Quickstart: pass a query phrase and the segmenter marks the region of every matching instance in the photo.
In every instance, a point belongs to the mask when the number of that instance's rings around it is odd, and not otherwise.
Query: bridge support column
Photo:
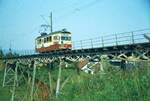
[[[52,88],[53,90],[52,85],[52,79],[51,74],[52,64],[52,60],[48,61],[49,66],[48,64],[49,71],[48,72],[49,85],[49,99],[53,93],[53,92]]]
[[[3,88],[5,85],[7,72],[7,62],[5,65],[4,75],[3,80],[3,86],[2,84]]]
[[[18,71],[19,64],[20,63],[16,62],[12,64],[11,64],[7,62],[6,61],[4,73],[3,83],[3,87],[4,87],[8,86],[13,88],[10,89],[12,94],[11,97],[11,101],[14,101],[15,97],[15,94],[16,88],[18,85],[18,75],[17,77],[18,73],[17,71]]]
[[[103,66],[102,60],[100,63],[99,61],[100,65],[100,71],[103,72],[104,71]]]
[[[16,64],[14,76],[14,81],[12,93],[11,101],[14,101],[15,96],[16,86],[18,86],[18,77],[17,76],[18,72],[17,74],[19,63],[18,65],[18,61]]]
[[[17,66],[16,67],[16,63],[12,64],[6,63],[5,66],[4,74],[3,81],[3,87],[8,86],[13,86],[15,78],[16,72],[15,74],[16,70],[15,70]]]
[[[34,61],[33,64],[33,72],[32,81],[31,92],[30,97],[30,101],[33,101],[34,95],[34,91],[35,81],[36,69],[36,61]]]
[[[60,84],[61,72],[62,66],[61,68],[62,64],[62,60],[60,59],[59,69],[57,82],[56,91],[56,98],[57,98],[60,92]]]
[[[52,92],[53,94],[52,89],[52,85],[51,74],[49,70],[48,74],[49,78],[48,76],[49,80],[49,97],[50,99]]]

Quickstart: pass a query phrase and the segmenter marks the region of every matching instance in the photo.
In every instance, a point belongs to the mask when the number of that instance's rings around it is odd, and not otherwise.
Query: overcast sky
[[[54,32],[55,31],[65,28],[72,33],[72,37],[73,41],[80,40],[97,37],[105,34],[109,34],[129,31],[141,29],[150,28],[150,0],[0,0],[0,47],[7,50],[10,46],[10,42],[13,49],[34,49],[34,45],[35,39],[39,35],[40,25],[49,22],[49,15],[52,10],[53,13]],[[41,17],[42,15],[45,19],[45,20]]]

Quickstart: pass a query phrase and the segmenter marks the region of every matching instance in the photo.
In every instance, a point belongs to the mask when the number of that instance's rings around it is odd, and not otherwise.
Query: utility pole
[[[11,40],[10,43],[9,51],[11,54],[11,47],[12,49]]]
[[[51,29],[50,27],[51,34],[53,32],[53,28],[52,15],[52,11],[50,14],[50,25]]]

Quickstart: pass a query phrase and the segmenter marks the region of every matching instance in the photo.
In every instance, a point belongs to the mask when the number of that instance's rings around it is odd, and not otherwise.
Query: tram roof
[[[47,36],[54,35],[54,34],[59,34],[59,33],[66,33],[66,34],[71,34],[69,31],[63,31],[63,30],[62,31],[56,31],[48,34],[47,33],[41,33],[41,35],[37,37],[36,39],[43,38],[43,37],[47,37]],[[43,34],[43,35],[42,34]]]

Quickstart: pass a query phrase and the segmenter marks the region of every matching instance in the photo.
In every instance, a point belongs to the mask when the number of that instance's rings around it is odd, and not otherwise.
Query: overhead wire
[[[94,5],[100,1],[102,0],[94,0],[93,2],[93,0],[89,2],[83,2],[81,3],[80,1],[74,2],[70,4],[68,5],[70,6],[66,6],[66,4],[64,8],[62,7],[58,9],[52,11],[58,12],[63,10],[61,9],[65,10],[64,9],[70,8],[75,5],[77,7],[73,7],[73,9],[71,11],[67,12],[63,15],[56,18],[57,21],[59,21],[65,18],[67,18],[71,16],[75,13],[79,12],[84,9],[88,8]],[[40,15],[42,19],[43,19],[46,24],[49,24],[47,20],[46,20],[44,15]],[[33,33],[38,29],[39,29],[40,26],[38,26],[34,28],[31,32],[32,33]]]
[[[87,3],[85,4],[82,3],[82,5],[78,5],[76,7],[72,7],[74,8],[68,12],[66,12],[66,13],[62,15],[57,17],[57,19],[56,17],[57,21],[59,21],[65,18],[67,18],[77,13],[78,12],[79,12],[92,6],[96,4],[98,4],[99,1],[102,1],[100,0],[94,0],[93,2],[93,0],[89,2],[85,2]],[[80,4],[81,4],[81,2],[79,3]]]

